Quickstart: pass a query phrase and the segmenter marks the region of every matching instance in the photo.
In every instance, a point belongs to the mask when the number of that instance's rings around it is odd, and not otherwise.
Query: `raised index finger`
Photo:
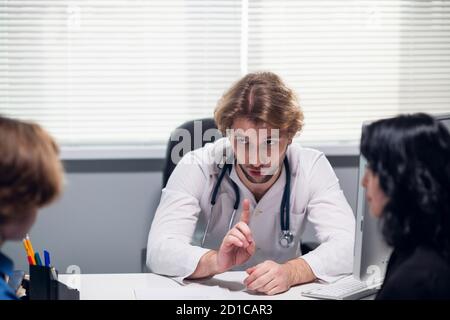
[[[243,223],[249,224],[250,220],[250,202],[248,199],[244,199],[243,202],[243,210],[242,212],[240,221],[245,222]]]

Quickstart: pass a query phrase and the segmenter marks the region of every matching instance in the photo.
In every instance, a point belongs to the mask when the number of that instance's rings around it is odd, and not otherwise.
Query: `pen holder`
[[[34,265],[30,265],[30,275],[29,290],[28,294],[29,296],[29,300],[80,300],[80,294],[78,290],[70,288],[53,277],[52,273],[52,269],[49,267]]]

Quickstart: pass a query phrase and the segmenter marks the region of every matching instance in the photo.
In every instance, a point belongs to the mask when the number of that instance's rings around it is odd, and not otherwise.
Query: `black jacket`
[[[450,263],[443,258],[435,249],[425,246],[419,246],[413,249],[403,250],[395,249],[390,258],[387,268],[384,282],[376,298],[377,299],[450,299]]]

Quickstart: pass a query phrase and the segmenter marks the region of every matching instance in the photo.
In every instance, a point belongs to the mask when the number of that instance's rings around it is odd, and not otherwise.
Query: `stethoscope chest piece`
[[[289,248],[292,244],[294,240],[294,236],[292,232],[289,230],[282,230],[279,242],[282,247],[285,248]]]

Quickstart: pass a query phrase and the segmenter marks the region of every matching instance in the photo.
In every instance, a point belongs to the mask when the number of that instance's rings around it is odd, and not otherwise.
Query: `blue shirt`
[[[0,252],[0,300],[15,300],[19,299],[17,297],[11,288],[8,284],[5,279],[6,276],[11,276],[13,272],[13,262],[7,257]]]

